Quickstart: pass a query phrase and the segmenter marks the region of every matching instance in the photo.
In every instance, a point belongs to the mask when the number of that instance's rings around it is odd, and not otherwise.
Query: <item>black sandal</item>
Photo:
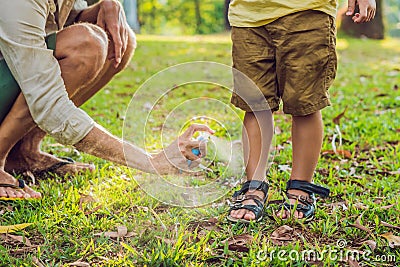
[[[52,175],[57,174],[57,170],[62,167],[66,165],[74,164],[76,163],[72,158],[66,157],[58,157],[63,161],[60,161],[47,168],[43,170],[32,171],[32,173],[35,177],[42,178],[46,178]]]
[[[286,195],[288,199],[292,199],[297,200],[298,203],[294,204],[289,204],[291,203],[286,202],[280,205],[280,211],[284,209],[290,212],[294,210],[303,213],[303,218],[299,220],[304,220],[304,222],[309,222],[314,219],[316,207],[316,198],[315,194],[319,195],[324,198],[328,197],[331,191],[327,188],[304,181],[298,180],[288,180],[286,190]],[[291,189],[302,191],[308,193],[309,197],[301,195],[295,195],[287,192]]]
[[[267,182],[256,180],[251,180],[253,181],[248,181],[243,184],[241,189],[234,192],[232,200],[233,200],[233,204],[230,204],[230,209],[228,214],[227,219],[232,222],[237,222],[248,223],[251,221],[241,218],[233,218],[230,214],[232,210],[245,209],[251,211],[255,214],[255,219],[254,221],[258,222],[262,220],[264,213],[264,207],[268,196],[268,192],[269,186]],[[263,199],[256,195],[244,195],[250,190],[260,190],[265,194]],[[252,199],[257,205],[244,205],[243,201]]]

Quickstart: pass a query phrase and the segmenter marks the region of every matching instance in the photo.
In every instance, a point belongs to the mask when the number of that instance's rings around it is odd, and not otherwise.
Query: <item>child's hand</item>
[[[182,171],[187,171],[199,165],[198,160],[206,155],[206,143],[203,141],[195,141],[191,138],[195,132],[200,131],[207,132],[214,135],[214,131],[209,128],[208,126],[199,124],[193,124],[176,140],[163,151],[153,157],[152,162],[153,167],[158,174],[174,174],[179,173]],[[197,148],[200,150],[200,154],[198,155],[193,154],[192,149]],[[191,160],[193,163],[188,166],[188,160]]]
[[[374,18],[375,17],[376,9],[376,4],[375,0],[348,0],[348,9],[346,13],[347,16],[355,15],[351,18],[355,23],[359,23],[368,22]],[[360,13],[355,13],[354,15],[356,4],[357,3],[359,7]]]

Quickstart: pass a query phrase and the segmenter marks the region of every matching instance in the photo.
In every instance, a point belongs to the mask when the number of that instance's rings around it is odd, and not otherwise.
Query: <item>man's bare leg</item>
[[[292,171],[290,179],[293,180],[301,180],[311,182],[319,158],[323,140],[323,123],[321,113],[319,110],[318,112],[305,116],[292,116],[292,145],[293,149],[292,154],[293,160]],[[287,192],[296,195],[301,195],[308,196],[308,194],[299,190],[290,190]],[[299,214],[296,210],[293,217],[298,218],[303,218],[303,213]],[[281,218],[286,218],[291,215],[286,211],[281,214]],[[290,204],[295,204],[296,200],[290,199],[289,198]]]
[[[259,111],[257,112],[246,112],[244,120],[243,135],[243,144],[245,163],[247,161],[246,168],[247,181],[256,180],[265,181],[266,167],[271,143],[273,135],[273,119],[271,111]],[[255,215],[253,212],[246,209],[241,209],[237,210],[232,210],[230,215],[234,218],[240,219],[251,220],[255,220]],[[257,195],[262,199],[265,197],[263,192],[258,190],[254,191],[249,191],[245,194]],[[243,201],[243,205],[252,205],[257,204],[252,200]]]
[[[119,66],[115,68],[112,60],[107,60],[97,76],[89,82],[89,84],[84,85],[85,80],[80,78],[88,78],[86,77],[77,77],[77,73],[75,69],[69,67],[70,65],[68,57],[69,51],[73,45],[70,41],[75,39],[66,39],[66,33],[57,36],[57,47],[55,56],[59,60],[62,71],[62,76],[65,82],[68,92],[74,92],[74,88],[79,88],[71,99],[79,107],[108,83],[114,76],[128,65],[136,47],[136,42],[133,32],[130,32],[130,37],[126,51]],[[16,144],[8,155],[5,169],[9,172],[39,171],[47,169],[62,160],[40,150],[41,143],[46,133],[37,127],[31,131],[21,140]],[[90,164],[76,163],[62,166],[56,172],[60,175],[77,173],[81,171],[94,170],[94,166]]]
[[[105,32],[96,26],[84,24],[69,27],[59,33],[57,42],[56,57],[60,59],[59,62],[66,87],[73,101],[80,106],[86,99],[81,95],[93,95],[99,88],[94,86],[101,83],[103,79],[96,79],[101,71],[106,75],[110,75],[111,67],[108,67],[109,63],[105,64],[107,54],[108,40]],[[18,181],[9,174],[5,172],[4,168],[7,155],[15,144],[28,133],[36,127],[31,116],[22,93],[17,99],[9,113],[0,126],[0,167],[0,183],[17,185]],[[23,191],[10,188],[0,187],[0,196],[7,197],[22,197],[27,198],[31,197],[35,198],[40,197],[40,194],[27,187]],[[85,90],[93,90],[85,94]],[[79,35],[79,39],[75,38]]]

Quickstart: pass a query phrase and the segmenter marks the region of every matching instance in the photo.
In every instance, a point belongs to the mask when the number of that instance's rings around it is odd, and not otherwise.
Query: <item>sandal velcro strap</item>
[[[292,199],[297,200],[302,203],[305,204],[314,204],[315,200],[314,195],[312,194],[310,194],[310,197],[303,195],[297,195],[291,194],[287,192],[286,193],[288,199]]]
[[[313,205],[304,205],[300,204],[294,205],[295,204],[284,203],[283,206],[289,211],[296,210],[303,213],[304,218],[309,219],[309,218],[313,218],[315,211],[315,206]]]
[[[256,195],[240,195],[236,197],[232,200],[236,203],[236,202],[240,202],[240,203],[246,200],[257,200],[261,202],[265,201],[264,200],[258,196]]]
[[[232,210],[236,210],[241,209],[246,207],[244,206],[256,206],[254,205],[244,205],[242,202],[245,200],[250,200],[250,199],[254,201],[255,202],[257,206],[263,206],[263,202],[262,201],[261,202],[259,197],[255,198],[254,198],[250,196],[246,198],[243,198],[243,200],[239,200],[233,203],[235,204],[231,205]]]
[[[325,198],[329,196],[330,192],[331,191],[327,188],[304,181],[298,180],[289,180],[287,183],[286,191],[291,190],[300,190],[309,194],[315,194],[320,195],[320,196]]]
[[[268,183],[264,182],[266,181],[254,180],[250,180],[252,181],[248,181],[243,184],[240,190],[234,192],[233,197],[234,200],[239,199],[240,199],[240,197],[250,190],[251,191],[259,190],[263,192],[264,194],[264,198],[262,201],[263,203],[266,198],[267,198],[269,187]]]

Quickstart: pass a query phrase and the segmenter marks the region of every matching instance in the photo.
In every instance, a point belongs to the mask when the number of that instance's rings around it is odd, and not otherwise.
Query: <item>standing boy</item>
[[[242,96],[251,95],[250,89],[241,87],[236,83],[232,103],[246,112],[244,120],[243,141],[246,166],[247,181],[234,195],[234,204],[229,212],[228,219],[232,221],[240,221],[261,220],[268,191],[268,184],[264,181],[267,160],[272,137],[273,122],[272,113],[279,109],[280,100],[283,100],[283,111],[292,116],[292,172],[286,188],[287,201],[283,205],[279,216],[284,219],[289,218],[292,210],[296,219],[304,218],[309,222],[315,215],[315,193],[325,197],[329,196],[329,189],[312,184],[312,178],[318,161],[323,139],[323,124],[320,110],[330,104],[328,90],[335,77],[337,62],[335,47],[336,39],[335,17],[337,5],[336,0],[305,0],[301,1],[289,0],[233,0],[230,5],[229,18],[232,27],[233,55],[233,67],[248,76],[258,87],[265,97],[258,103],[250,103]],[[374,17],[376,9],[375,0],[350,0],[347,15],[353,15],[353,22],[358,23],[370,21]],[[260,110],[259,103],[266,101],[270,110]],[[354,14],[356,2],[361,12]]]

